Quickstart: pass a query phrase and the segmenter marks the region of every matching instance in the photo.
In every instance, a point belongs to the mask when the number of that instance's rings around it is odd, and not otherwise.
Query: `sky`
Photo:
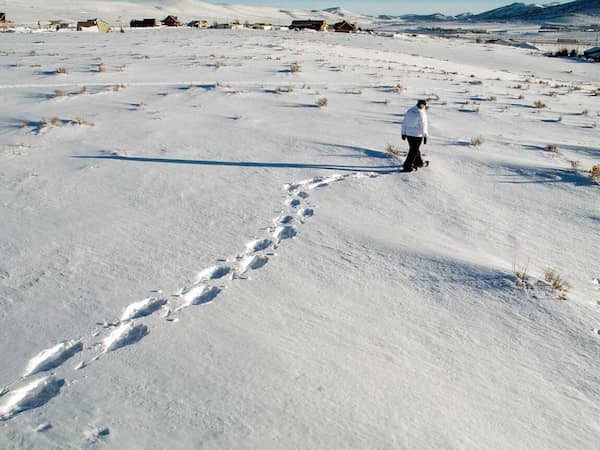
[[[374,0],[370,1],[348,0],[227,0],[223,1],[214,1],[210,3],[230,3],[254,5],[276,6],[293,9],[322,9],[330,7],[340,6],[355,13],[374,14],[437,13],[454,14],[465,12],[480,12],[519,1],[526,3],[536,3],[532,0],[424,0],[417,1],[411,0]],[[547,0],[540,3],[546,3],[552,0]]]

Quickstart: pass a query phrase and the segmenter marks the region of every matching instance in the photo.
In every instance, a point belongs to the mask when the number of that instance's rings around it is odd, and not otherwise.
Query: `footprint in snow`
[[[9,393],[4,403],[0,404],[0,420],[7,420],[21,412],[39,407],[45,404],[59,393],[65,382],[64,379],[59,379],[52,376],[47,376],[34,381],[20,388]]]
[[[244,258],[240,263],[240,274],[244,274],[249,270],[256,270],[266,265],[269,259],[267,256],[261,255],[252,255]]]
[[[25,377],[41,372],[53,369],[59,366],[64,362],[83,349],[82,343],[78,340],[70,340],[61,342],[50,348],[43,350],[31,359],[28,364],[23,375]]]
[[[298,234],[297,233],[294,227],[290,226],[281,226],[276,228],[273,234],[273,235],[277,242],[279,242],[286,239],[290,239],[296,236]]]
[[[211,287],[205,284],[201,284],[193,287],[182,295],[183,304],[177,309],[179,310],[186,307],[196,305],[207,303],[213,300],[220,293],[221,289],[217,287]]]
[[[161,298],[151,297],[140,301],[132,303],[126,307],[121,317],[121,322],[126,322],[138,318],[150,315],[156,311],[162,308],[167,302],[167,300]]]
[[[299,199],[295,198],[289,198],[291,199],[287,199],[285,203],[286,205],[292,208],[295,208],[299,206],[300,204],[301,203]]]
[[[268,239],[261,239],[257,240],[254,240],[246,244],[246,253],[254,253],[265,250],[271,246],[272,245],[272,241]]]
[[[203,270],[196,275],[195,279],[195,283],[199,283],[214,279],[219,279],[225,276],[230,273],[231,269],[227,266],[213,266]]]
[[[289,215],[285,215],[275,219],[274,222],[277,225],[288,225],[293,222],[294,219],[293,216]]]
[[[289,191],[287,192],[292,192],[296,190],[300,187],[300,184],[296,183],[289,183],[284,185],[284,190]]]
[[[110,435],[110,429],[107,427],[95,427],[91,429],[84,432],[84,437],[88,443],[96,443],[101,439],[105,438]]]
[[[298,215],[305,218],[310,217],[312,217],[314,214],[314,210],[310,208],[303,208],[298,211]]]
[[[122,324],[109,334],[103,341],[103,353],[105,354],[116,350],[125,346],[134,344],[141,340],[145,336],[150,332],[147,326],[140,324],[136,325],[131,321]]]

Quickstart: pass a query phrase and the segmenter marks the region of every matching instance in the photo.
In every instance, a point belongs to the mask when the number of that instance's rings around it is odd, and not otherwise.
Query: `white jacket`
[[[420,109],[416,106],[415,106],[407,110],[402,125],[402,135],[405,135],[415,137],[428,137],[428,119],[426,111]]]

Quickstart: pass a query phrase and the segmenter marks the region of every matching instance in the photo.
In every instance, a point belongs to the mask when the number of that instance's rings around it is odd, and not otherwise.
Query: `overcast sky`
[[[340,6],[353,12],[369,14],[394,14],[417,13],[431,13],[438,12],[450,14],[455,14],[463,12],[480,12],[497,7],[509,4],[516,0],[450,0],[446,1],[438,0],[376,0],[370,1],[348,0],[233,0],[229,1],[211,1],[211,3],[230,3],[256,5],[279,6],[283,8],[298,9],[322,9],[330,7]],[[534,3],[530,0],[521,0],[526,3]]]

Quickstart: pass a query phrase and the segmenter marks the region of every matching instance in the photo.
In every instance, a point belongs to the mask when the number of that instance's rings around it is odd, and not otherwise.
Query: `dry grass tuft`
[[[66,95],[65,91],[59,89],[55,89],[53,92],[54,97],[61,97],[65,95]]]
[[[297,63],[292,63],[290,66],[290,72],[293,73],[297,73],[302,71],[302,70],[301,66]]]
[[[525,289],[531,289],[532,286],[529,280],[528,267],[529,262],[524,266],[519,266],[515,260],[513,263],[513,273],[516,278],[516,285]]]
[[[553,269],[548,268],[544,273],[544,280],[550,285],[551,289],[558,293],[561,300],[567,300],[567,293],[569,288],[569,284]]]
[[[319,98],[316,100],[316,104],[319,108],[323,108],[328,106],[328,99],[326,98]]]
[[[543,101],[539,100],[538,100],[534,102],[533,107],[539,109],[546,108],[547,106]]]
[[[478,146],[482,145],[484,141],[483,137],[479,136],[477,137],[475,137],[471,138],[470,143],[471,146]]]
[[[386,152],[396,157],[400,157],[402,152],[401,152],[400,148],[392,144],[388,144],[386,148]]]
[[[402,93],[405,89],[403,85],[399,83],[395,85],[394,88],[393,88],[396,93]]]
[[[50,119],[45,119],[47,118],[42,119],[41,122],[42,126],[57,126],[61,124],[61,120],[60,118],[55,116]]]
[[[545,146],[545,150],[549,152],[556,153],[558,153],[559,148],[558,147],[556,144],[548,144]]]
[[[596,164],[591,168],[590,173],[591,177],[598,183],[600,183],[600,164]]]
[[[59,67],[56,69],[56,73],[59,74],[68,74],[68,70],[64,67]]]
[[[106,72],[106,65],[104,63],[100,63],[98,64],[97,65],[97,71],[100,72]]]

